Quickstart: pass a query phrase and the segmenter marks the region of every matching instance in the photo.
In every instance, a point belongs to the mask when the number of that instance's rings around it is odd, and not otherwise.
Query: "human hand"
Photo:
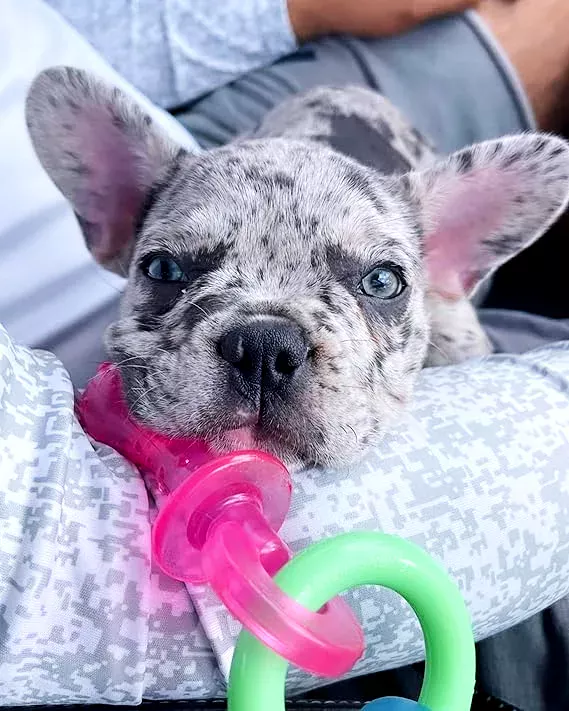
[[[287,0],[290,19],[294,31],[299,41],[306,41],[323,35],[334,34],[351,34],[359,36],[375,37],[395,34],[411,28],[433,17],[462,11],[468,8],[477,6],[481,0]]]

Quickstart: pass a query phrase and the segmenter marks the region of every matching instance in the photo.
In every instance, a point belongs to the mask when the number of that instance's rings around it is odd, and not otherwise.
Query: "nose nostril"
[[[231,366],[228,376],[236,389],[250,398],[259,398],[261,392],[279,388],[285,388],[291,382],[310,356],[310,349],[303,331],[299,326],[284,319],[265,319],[252,322],[229,331],[220,338],[217,348],[219,356]]]
[[[290,375],[296,371],[300,365],[297,359],[294,358],[291,353],[282,350],[275,359],[275,371],[280,374],[285,375]]]
[[[243,361],[245,354],[245,350],[242,337],[238,333],[231,332],[219,341],[218,348],[219,355],[230,364],[238,366]]]

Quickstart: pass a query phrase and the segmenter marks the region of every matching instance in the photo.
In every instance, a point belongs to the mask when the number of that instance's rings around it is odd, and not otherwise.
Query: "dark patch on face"
[[[167,314],[178,302],[185,292],[189,291],[212,272],[220,267],[227,250],[224,244],[220,243],[212,248],[204,248],[176,260],[188,278],[187,282],[168,282],[151,279],[143,273],[143,267],[152,255],[145,256],[141,261],[137,277],[139,285],[138,294],[139,298],[132,310],[143,315],[147,313],[160,316]],[[190,312],[196,311],[200,314],[198,301],[197,306],[189,307]]]
[[[140,311],[140,315],[137,319],[138,330],[142,332],[153,332],[159,330],[161,326],[161,322],[160,318],[155,315],[151,315],[147,314],[145,309]]]
[[[244,221],[241,218],[236,216],[232,216],[230,220],[230,230],[233,232],[240,230]]]
[[[333,300],[332,296],[326,288],[322,288],[319,292],[318,296],[322,302],[326,305],[327,309],[332,313],[336,315],[343,315],[343,308]]]
[[[472,169],[473,161],[473,155],[471,150],[467,150],[458,154],[456,158],[457,167],[460,172],[466,172]]]
[[[358,298],[358,302],[366,319],[366,321],[372,332],[374,329],[373,325],[375,320],[379,318],[381,321],[390,325],[394,325],[401,322],[407,311],[407,307],[409,299],[410,289],[406,288],[400,295],[392,299],[383,299],[366,296],[362,296]]]
[[[295,186],[295,181],[288,175],[282,172],[277,172],[270,177],[276,186],[282,189],[291,189]]]
[[[409,162],[389,143],[388,136],[381,134],[388,131],[387,124],[379,129],[356,115],[347,116],[336,114],[329,118],[330,135],[313,137],[318,141],[324,143],[342,154],[350,157],[362,164],[386,175],[405,173],[411,168]]]
[[[406,311],[410,290],[408,286],[399,296],[392,299],[383,299],[366,296],[357,292],[360,281],[370,266],[363,263],[337,246],[329,246],[326,251],[326,257],[329,268],[336,279],[352,294],[357,296],[357,301],[366,319],[368,326],[373,328],[374,321],[379,318],[391,324],[399,322]]]
[[[188,277],[191,279],[193,275],[201,277],[206,275],[219,268],[225,259],[230,248],[226,242],[221,241],[213,246],[204,246],[194,252],[188,254],[178,260],[180,265]]]
[[[132,308],[134,314],[142,319],[149,319],[153,317],[162,317],[168,313],[175,305],[178,301],[186,284],[173,282],[163,282],[151,280],[140,272],[141,286],[138,292],[138,299]],[[159,329],[162,323],[157,321],[155,330]]]
[[[348,180],[350,186],[367,199],[375,208],[379,214],[385,214],[388,210],[373,187],[370,180],[364,171],[355,166],[351,166],[348,168],[344,167],[344,175]]]
[[[326,247],[326,260],[330,270],[336,279],[345,285],[350,284],[354,286],[357,284],[365,271],[366,265],[336,245]]]
[[[514,151],[514,152],[504,157],[503,162],[503,167],[509,167],[516,164],[523,160],[525,156],[522,152],[518,151]]]

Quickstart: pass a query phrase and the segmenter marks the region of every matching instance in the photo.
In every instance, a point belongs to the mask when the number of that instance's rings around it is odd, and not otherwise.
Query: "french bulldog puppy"
[[[72,67],[44,71],[32,84],[27,103],[27,123],[40,162],[73,207],[89,250],[101,265],[128,277],[120,317],[109,329],[106,339],[110,357],[120,367],[132,415],[164,434],[204,437],[217,451],[252,447],[270,451],[294,467],[313,463],[337,467],[355,459],[384,432],[411,397],[418,372],[426,365],[441,365],[488,353],[491,349],[469,300],[477,286],[504,262],[540,237],[565,208],[569,194],[569,147],[562,139],[550,135],[524,134],[475,145],[441,160],[383,97],[362,88],[320,89],[292,98],[269,113],[256,132],[222,148],[195,155],[174,144],[128,96]]]

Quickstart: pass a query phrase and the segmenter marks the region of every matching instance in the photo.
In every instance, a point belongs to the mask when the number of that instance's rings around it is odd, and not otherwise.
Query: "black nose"
[[[233,366],[232,373],[234,384],[243,395],[258,405],[262,390],[271,391],[285,387],[306,361],[308,353],[307,342],[301,328],[287,319],[266,318],[253,321],[228,332],[220,339],[219,350],[222,358]]]

